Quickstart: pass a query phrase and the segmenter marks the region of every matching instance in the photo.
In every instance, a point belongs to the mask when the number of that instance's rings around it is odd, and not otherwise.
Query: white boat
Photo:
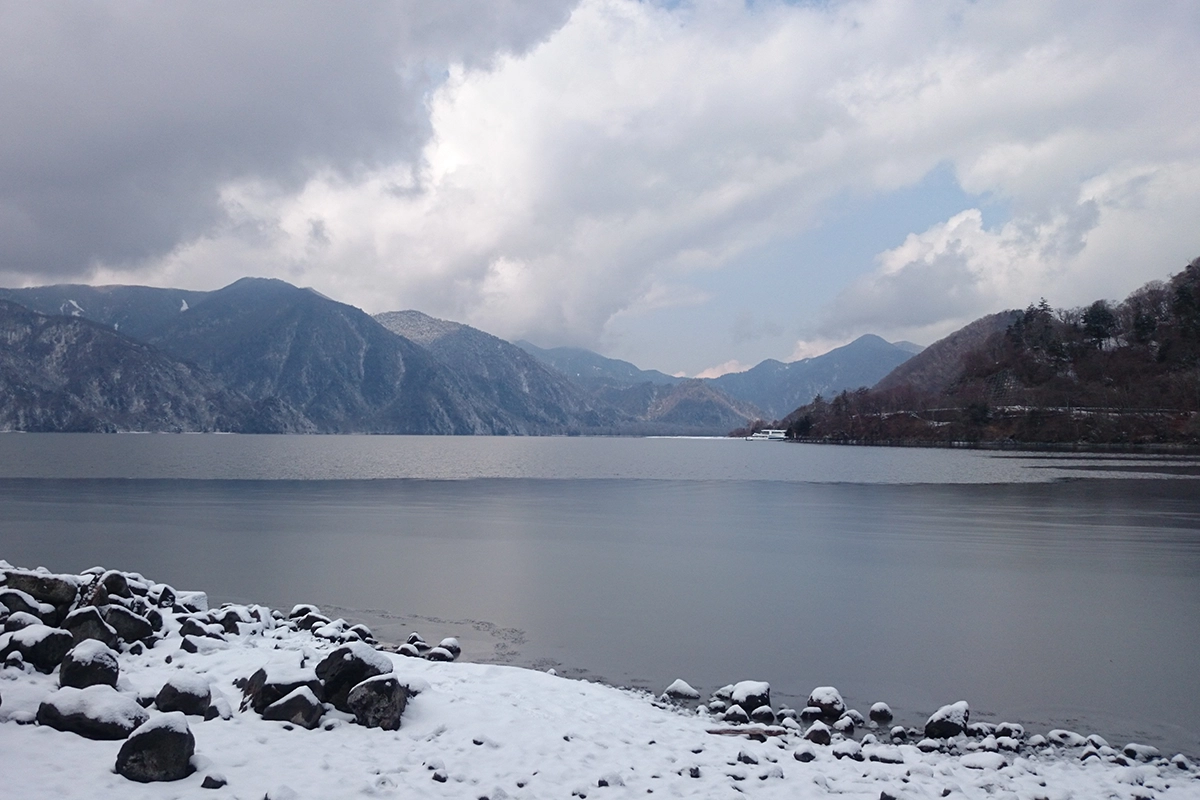
[[[786,431],[782,429],[763,429],[750,435],[747,440],[757,441],[782,440],[786,440]]]

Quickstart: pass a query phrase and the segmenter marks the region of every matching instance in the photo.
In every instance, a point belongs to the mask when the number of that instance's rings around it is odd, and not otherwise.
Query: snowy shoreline
[[[663,793],[678,797],[987,797],[1200,798],[1200,773],[1187,759],[1133,744],[1117,749],[1100,739],[1063,731],[1027,734],[1020,725],[971,722],[967,705],[954,703],[934,712],[924,730],[892,728],[882,703],[862,715],[846,707],[832,686],[815,689],[805,710],[771,707],[768,684],[745,681],[722,688],[696,711],[671,699],[697,699],[691,687],[677,681],[662,698],[517,667],[455,662],[457,641],[430,648],[416,636],[397,646],[377,644],[368,629],[324,617],[314,606],[298,606],[287,613],[252,604],[210,609],[204,592],[181,592],[138,575],[95,568],[77,576],[17,569],[0,560],[0,782],[6,796],[72,798],[287,797],[621,797]],[[139,783],[116,770],[120,753],[126,775],[155,760],[136,751],[155,737],[193,742],[173,780]]]

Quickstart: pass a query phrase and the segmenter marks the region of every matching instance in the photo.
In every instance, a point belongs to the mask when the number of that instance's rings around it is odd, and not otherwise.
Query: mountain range
[[[0,354],[0,430],[224,430],[246,432],[506,434],[720,434],[763,418],[778,417],[817,394],[871,384],[912,354],[905,347],[867,336],[823,356],[787,364],[770,360],[747,372],[705,381],[672,376],[576,348],[539,348],[525,341],[514,344],[474,328],[409,310],[370,316],[356,308],[278,280],[246,278],[212,292],[129,286],[66,285],[0,290],[0,328],[6,339]]]

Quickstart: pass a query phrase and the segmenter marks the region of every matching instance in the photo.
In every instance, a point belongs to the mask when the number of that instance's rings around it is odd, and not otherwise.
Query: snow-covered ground
[[[329,708],[315,730],[268,720],[242,707],[241,682],[266,665],[277,671],[309,669],[339,645],[260,607],[232,607],[238,617],[256,620],[235,626],[239,631],[191,636],[197,652],[184,652],[180,628],[189,619],[204,620],[202,596],[192,594],[191,607],[202,612],[165,613],[160,639],[137,655],[121,644],[116,692],[148,703],[171,678],[184,687],[206,681],[212,694],[210,719],[186,717],[195,739],[194,774],[174,782],[135,783],[113,770],[122,741],[97,741],[34,723],[40,704],[58,688],[59,670],[46,674],[18,664],[0,668],[0,798],[259,798],[424,797],[469,798],[673,797],[854,798],[1200,798],[1200,775],[1185,759],[1171,761],[1146,751],[1139,758],[1059,733],[1044,743],[1030,736],[997,745],[997,735],[946,739],[940,751],[924,752],[913,743],[893,744],[887,726],[861,725],[843,735],[834,724],[829,746],[804,740],[805,723],[735,725],[714,714],[624,690],[515,667],[438,661],[384,652],[396,676],[413,691],[396,731],[362,727],[348,714]],[[748,684],[728,693],[732,699],[755,696],[766,685]],[[334,623],[322,635],[355,639]],[[163,713],[148,705],[151,723]]]

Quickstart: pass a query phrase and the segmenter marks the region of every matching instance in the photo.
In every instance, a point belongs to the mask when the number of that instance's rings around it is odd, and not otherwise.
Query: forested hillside
[[[1100,299],[1083,308],[1054,310],[1043,301],[1011,315],[1012,322],[961,353],[954,377],[940,390],[931,390],[919,381],[907,382],[890,375],[876,389],[844,392],[832,398],[821,398],[790,413],[781,423],[793,437],[834,441],[992,442],[1114,444],[1200,444],[1200,258],[1168,280],[1149,283],[1117,305]]]

